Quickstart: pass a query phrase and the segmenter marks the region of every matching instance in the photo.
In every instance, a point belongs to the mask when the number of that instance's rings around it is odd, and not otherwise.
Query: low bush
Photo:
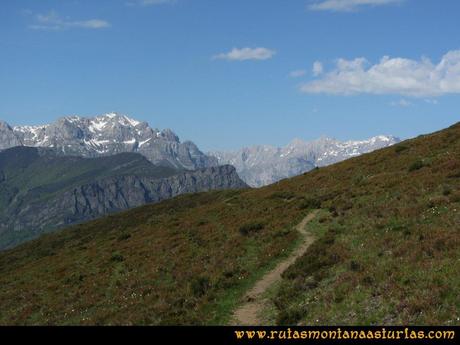
[[[300,203],[298,207],[302,210],[305,209],[317,209],[321,208],[321,201],[317,199],[311,198],[304,198]]]
[[[252,222],[241,226],[239,229],[239,231],[242,235],[246,236],[259,231],[263,229],[265,225],[263,223],[259,222]]]
[[[436,197],[431,197],[428,202],[428,208],[432,208],[445,205],[449,203],[449,198],[446,196],[434,196]]]
[[[292,192],[288,191],[278,191],[273,193],[268,197],[271,199],[278,199],[289,200],[294,198],[295,196],[296,195]]]
[[[304,307],[300,306],[301,307],[292,307],[288,309],[282,309],[279,314],[277,320],[277,324],[280,325],[290,325],[297,324],[299,320],[307,314],[307,310]]]
[[[124,233],[120,235],[117,239],[119,241],[123,241],[129,239],[131,236],[132,235],[128,233]]]
[[[119,253],[113,253],[110,260],[114,262],[123,262],[124,260],[124,256]]]
[[[424,161],[418,160],[414,162],[409,166],[408,171],[410,172],[418,170],[424,167],[425,166],[423,162]]]
[[[398,153],[402,152],[408,149],[408,147],[404,145],[397,145],[395,148],[395,152]]]
[[[208,277],[200,276],[192,280],[191,285],[191,290],[194,296],[199,297],[203,296],[207,291],[211,285]]]

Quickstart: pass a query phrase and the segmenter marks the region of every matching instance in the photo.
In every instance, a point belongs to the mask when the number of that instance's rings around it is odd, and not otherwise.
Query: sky
[[[183,140],[192,140],[203,150],[235,149],[256,144],[285,145],[294,138],[311,140],[324,135],[342,140],[362,139],[383,133],[408,138],[444,128],[460,120],[460,26],[458,20],[460,0],[129,0],[1,0],[0,5],[0,118],[11,125],[48,123],[67,115],[93,116],[110,112],[118,112],[149,123],[152,127],[173,129]]]

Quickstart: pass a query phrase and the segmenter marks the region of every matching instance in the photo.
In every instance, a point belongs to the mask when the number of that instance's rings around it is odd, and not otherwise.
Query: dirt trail
[[[263,310],[267,301],[263,297],[264,293],[275,283],[281,280],[281,274],[301,256],[305,253],[308,248],[313,242],[314,238],[306,229],[307,223],[314,219],[319,210],[315,210],[307,215],[296,227],[303,237],[302,243],[285,259],[281,262],[272,270],[265,275],[254,285],[252,289],[247,292],[243,299],[245,302],[235,310],[231,323],[237,325],[259,325],[263,323],[259,316]]]

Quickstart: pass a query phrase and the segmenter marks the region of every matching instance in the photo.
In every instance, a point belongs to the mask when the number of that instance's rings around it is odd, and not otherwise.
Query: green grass
[[[240,284],[235,285],[227,290],[224,290],[217,300],[217,305],[210,307],[210,312],[214,312],[215,317],[210,321],[209,325],[224,325],[230,323],[233,310],[241,303],[243,297],[250,288],[267,273],[273,269],[295,249],[300,244],[301,240],[300,235],[298,238],[289,243],[289,246],[278,255],[270,260],[268,264],[262,267],[256,268],[250,272],[251,274],[248,279],[243,280]],[[253,252],[256,253],[256,248],[253,246]],[[253,259],[256,257],[253,254]]]
[[[460,126],[456,125],[444,131],[402,144],[405,149],[387,149],[334,166],[329,168],[329,180],[339,175],[343,182],[334,186],[328,184],[327,193],[336,190],[335,197],[324,202],[322,206],[336,209],[335,216],[325,221],[329,230],[315,242],[304,257],[288,269],[274,301],[278,309],[278,323],[287,324],[406,324],[459,324],[460,304],[456,286],[460,286],[460,252],[459,248],[460,206],[458,198],[450,196],[459,191],[460,184],[455,172],[460,171]],[[368,177],[357,180],[353,175],[358,164],[361,168],[361,173]],[[351,189],[346,181],[355,181],[355,186]]]
[[[222,321],[230,309],[225,307],[225,295],[234,290],[238,296],[255,279],[291,248],[298,235],[292,228],[302,214],[280,219],[269,212],[275,209],[287,214],[296,213],[295,205],[267,197],[262,202],[254,196],[255,190],[202,193],[182,196],[169,201],[132,210],[72,228],[55,234],[45,235],[41,238],[4,253],[0,254],[0,264],[2,291],[0,295],[0,324],[207,324]],[[251,216],[266,219],[264,228],[247,236],[241,234],[239,230]],[[197,295],[196,280],[200,276],[207,287]],[[252,211],[255,204],[262,206],[256,213]],[[227,201],[231,196],[235,202],[231,206]],[[19,295],[16,284],[20,284]]]
[[[445,130],[404,142],[402,150],[395,146],[358,157],[259,189],[202,193],[182,196],[154,205],[149,205],[76,226],[55,234],[51,234],[0,254],[0,324],[131,324],[172,325],[225,324],[247,290],[268,270],[295,247],[298,235],[294,229],[312,206],[321,206],[321,212],[308,227],[317,239],[303,256],[283,274],[283,281],[269,292],[273,305],[269,307],[270,320],[280,324],[459,324],[460,299],[458,293],[460,282],[460,123]],[[424,162],[423,168],[409,168],[417,161]]]

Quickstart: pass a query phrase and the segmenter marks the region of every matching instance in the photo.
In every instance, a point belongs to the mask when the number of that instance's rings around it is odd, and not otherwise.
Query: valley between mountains
[[[185,194],[157,203],[145,205],[72,226],[58,232],[47,234],[0,253],[0,324],[7,325],[230,325],[234,314],[248,302],[245,296],[281,264],[290,261],[306,240],[295,228],[309,214],[317,212],[305,228],[314,240],[303,253],[263,290],[265,323],[285,325],[376,325],[459,325],[460,229],[460,122],[444,130],[405,141],[328,166],[316,168],[303,174],[258,189],[244,188]]]

